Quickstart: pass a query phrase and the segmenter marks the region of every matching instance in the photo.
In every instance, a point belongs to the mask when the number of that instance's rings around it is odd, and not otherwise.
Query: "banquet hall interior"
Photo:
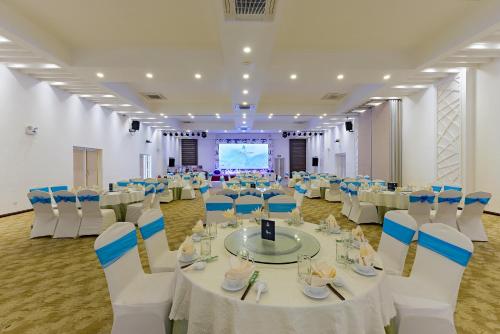
[[[367,1],[313,0],[1,0],[0,5],[0,164],[0,333],[124,333],[231,333],[368,333],[500,333],[500,111],[500,0],[389,0]]]

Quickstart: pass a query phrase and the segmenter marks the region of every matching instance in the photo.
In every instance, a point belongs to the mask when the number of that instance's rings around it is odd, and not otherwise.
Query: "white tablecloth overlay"
[[[236,229],[229,228],[223,229],[219,226],[217,239],[212,240],[212,255],[218,255],[220,259],[211,263],[202,271],[177,269],[173,301],[170,318],[174,320],[189,320],[188,333],[271,333],[275,334],[284,333],[385,333],[384,328],[395,315],[395,310],[384,272],[377,271],[377,277],[364,277],[341,265],[336,265],[337,273],[347,284],[347,288],[337,288],[348,299],[342,303],[332,292],[325,300],[314,300],[304,295],[297,280],[297,264],[275,265],[255,264],[260,272],[259,278],[267,282],[269,291],[261,296],[260,304],[255,303],[256,292],[253,287],[244,301],[239,301],[244,290],[236,292],[226,292],[221,287],[225,272],[229,267],[229,255],[224,246],[224,238]],[[321,250],[313,259],[335,260],[335,236],[314,231],[318,226],[306,223],[298,228],[315,236],[321,244]],[[245,226],[258,226],[253,223],[245,222]],[[277,226],[289,226],[282,222],[278,222]]]
[[[115,205],[122,204],[127,204],[141,201],[145,198],[144,191],[136,190],[128,192],[109,192],[101,195],[101,206]]]
[[[390,208],[403,209],[408,209],[409,201],[409,193],[405,193],[386,191],[375,192],[370,190],[360,190],[358,192],[359,200],[365,202],[370,202],[377,206],[382,206]]]

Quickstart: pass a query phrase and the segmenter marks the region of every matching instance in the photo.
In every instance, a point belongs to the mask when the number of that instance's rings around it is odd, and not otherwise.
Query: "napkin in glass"
[[[235,256],[230,256],[230,268],[225,274],[225,278],[231,280],[244,280],[248,279],[254,270],[255,269],[255,265],[249,261],[240,258]]]

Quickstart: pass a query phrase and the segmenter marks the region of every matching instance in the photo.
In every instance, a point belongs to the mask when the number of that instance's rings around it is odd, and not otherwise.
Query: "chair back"
[[[453,190],[461,192],[462,191],[462,187],[457,185],[444,185],[443,190],[445,191],[449,190]]]
[[[118,181],[117,184],[120,187],[127,187],[130,183],[131,185],[131,182],[127,180],[120,180],[122,181]]]
[[[262,193],[260,191],[253,189],[246,189],[240,192],[240,197],[243,196],[252,196],[260,198],[262,197]]]
[[[65,190],[61,190],[54,193],[53,194],[54,199],[57,205],[59,212],[59,217],[62,218],[66,217],[71,218],[78,217],[79,219],[78,210],[76,204],[76,195],[73,193]]]
[[[280,195],[285,195],[285,193],[283,190],[277,189],[266,189],[262,194],[263,199],[266,201],[275,196]]]
[[[199,190],[202,196],[203,201],[206,202],[207,200],[210,196],[209,189],[209,185],[205,183],[200,186]]]
[[[213,195],[208,198],[205,203],[206,213],[206,219],[207,223],[213,223],[224,222],[228,220],[224,216],[224,212],[228,210],[233,208],[233,203],[234,203],[233,199],[227,196],[223,195]]]
[[[235,191],[231,189],[224,189],[220,190],[215,194],[220,195],[221,195],[229,197],[233,200],[234,200],[239,197],[239,194]]]
[[[278,195],[273,197],[268,200],[268,206],[269,214],[270,218],[289,218],[292,211],[297,207],[297,203],[293,197],[286,195]]]
[[[422,297],[440,301],[452,305],[453,309],[455,308],[459,288],[463,273],[473,253],[473,244],[469,238],[457,230],[447,225],[438,223],[423,224],[419,230],[417,251],[411,274],[410,279],[416,281],[419,288],[418,294]]]
[[[446,224],[452,227],[457,228],[456,221],[456,217],[458,206],[460,202],[463,194],[459,191],[453,190],[446,190],[439,193],[438,198],[438,205],[435,217],[434,222]]]
[[[155,193],[151,206],[152,209],[160,209],[160,200],[165,190],[165,184],[161,183],[157,184],[159,185],[156,185]]]
[[[94,248],[99,261],[104,270],[112,303],[116,302],[121,292],[138,277],[144,274],[139,255],[137,244],[137,237],[134,224],[126,222],[118,222],[107,228],[96,240],[94,244]]]
[[[346,216],[349,216],[352,207],[351,198],[349,194],[349,189],[346,183],[342,182],[340,186],[341,195],[342,207],[341,213]]]
[[[162,255],[169,250],[168,240],[165,232],[164,217],[160,209],[150,209],[143,212],[138,221],[139,230],[143,239],[147,253],[149,262],[151,268],[151,263],[155,263],[158,262]]]
[[[476,192],[467,194],[464,200],[464,206],[461,214],[461,218],[464,217],[480,217],[483,213],[485,207],[489,202],[492,196],[491,193],[485,192]]]
[[[358,187],[354,184],[352,183],[348,185],[348,190],[352,207],[353,208],[359,209],[360,207],[359,199],[358,194]]]
[[[82,211],[82,216],[92,218],[102,218],[102,215],[100,207],[100,198],[99,194],[95,191],[91,190],[82,190],[77,193],[78,199],[80,203]]]
[[[49,192],[37,190],[30,191],[27,196],[33,207],[35,215],[39,217],[43,217],[48,219],[57,217],[56,216],[52,207],[51,200],[51,196]]]
[[[241,196],[237,199],[235,201],[235,211],[237,215],[245,217],[250,217],[253,210],[262,209],[264,202],[262,198],[250,195],[246,195],[248,196]]]
[[[340,189],[341,181],[340,179],[336,178],[332,179],[330,179],[329,182],[330,191],[334,191],[335,192],[339,190]]]
[[[68,186],[53,186],[49,188],[51,189],[49,190],[53,193],[54,193],[61,190],[65,190],[67,191],[69,189]]]
[[[156,192],[156,189],[154,185],[151,184],[147,186],[145,190],[145,197],[143,201],[143,209],[146,210],[150,209],[152,204],[152,202]]]
[[[421,190],[413,192],[409,195],[409,204],[408,213],[412,216],[424,216],[429,217],[430,215],[431,208],[434,202],[435,195],[433,192],[425,190]]]
[[[382,234],[378,248],[378,252],[383,261],[385,271],[391,274],[401,275],[403,270],[409,246],[418,228],[415,219],[409,215],[407,215],[397,211],[390,211],[385,214]]]

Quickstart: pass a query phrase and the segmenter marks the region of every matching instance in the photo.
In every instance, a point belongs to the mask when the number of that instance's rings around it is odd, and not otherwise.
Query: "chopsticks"
[[[255,271],[250,278],[249,281],[248,285],[241,298],[241,300],[244,300],[250,289],[255,282],[259,274],[259,271]]]
[[[345,297],[336,290],[332,285],[333,284],[328,283],[327,286],[340,300],[344,301],[345,299]]]

